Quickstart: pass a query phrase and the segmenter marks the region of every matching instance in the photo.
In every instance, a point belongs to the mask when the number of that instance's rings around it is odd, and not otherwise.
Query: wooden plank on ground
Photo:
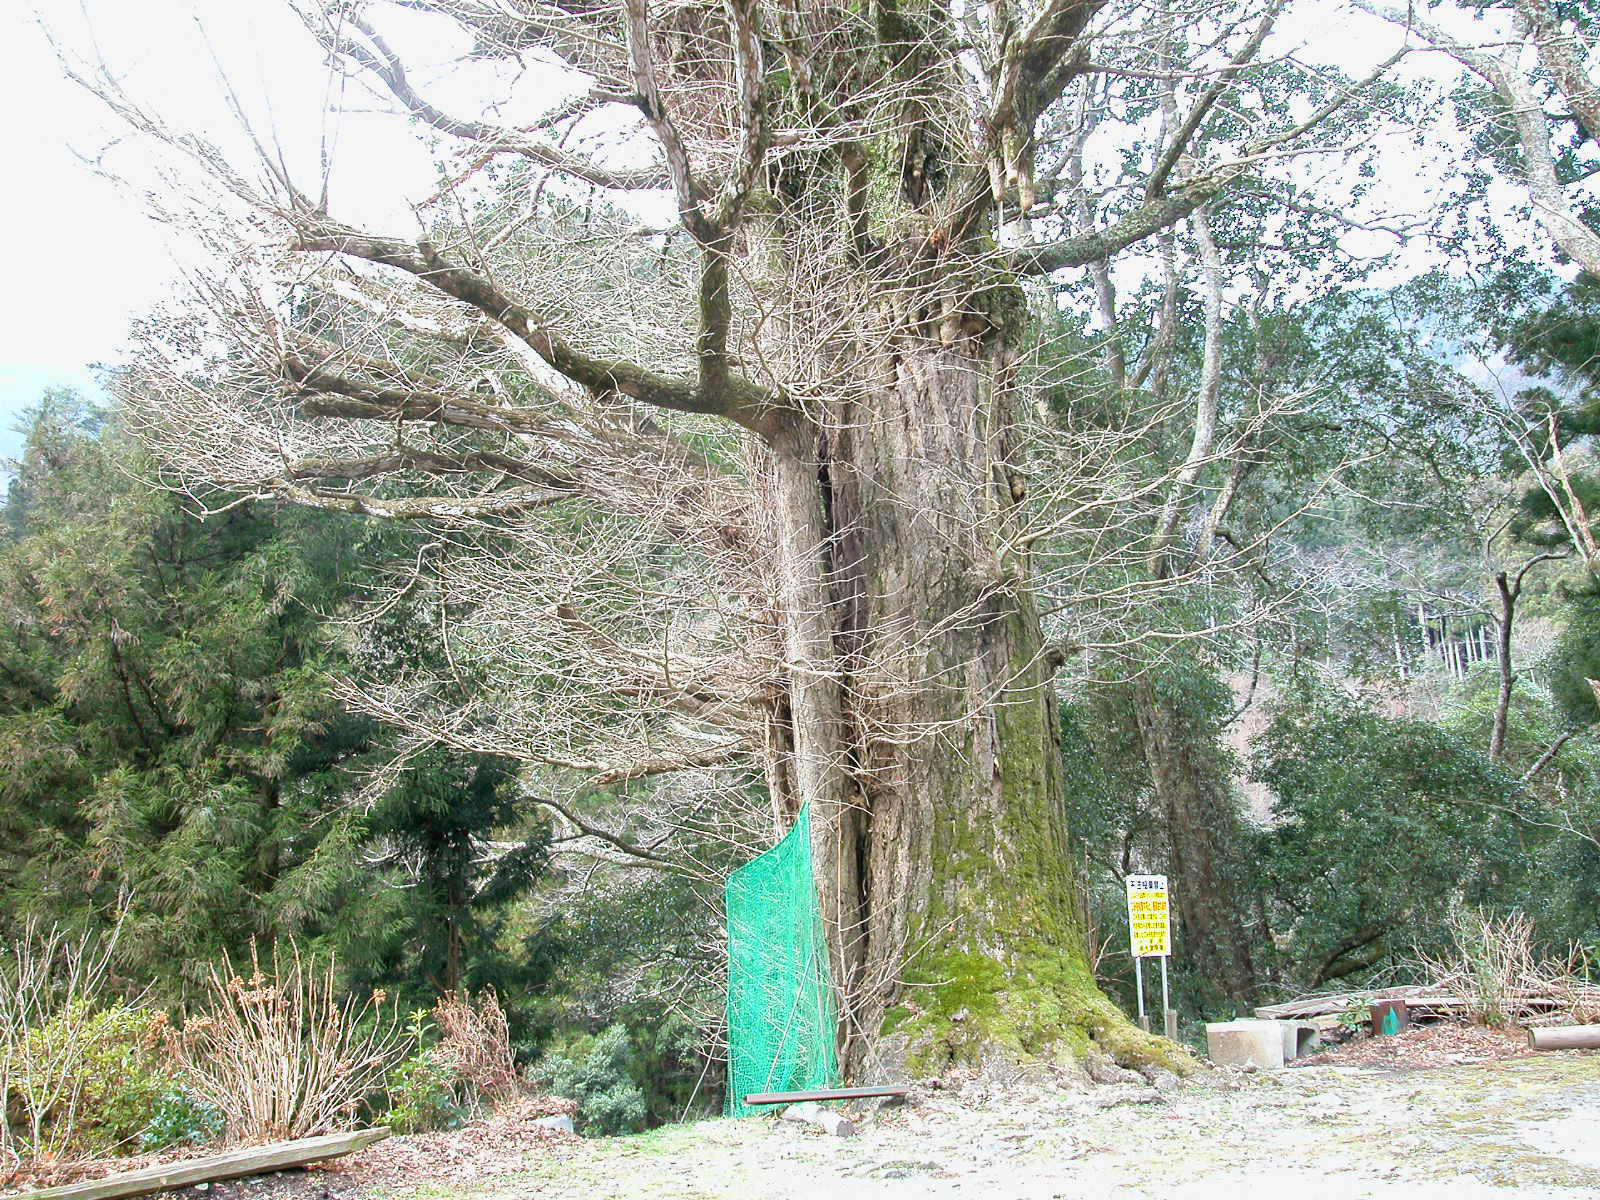
[[[744,1103],[753,1106],[773,1105],[819,1101],[880,1097],[905,1096],[909,1090],[905,1085],[886,1085],[882,1086],[750,1094],[744,1097]]]
[[[301,1166],[361,1150],[389,1136],[391,1131],[384,1126],[349,1133],[335,1134],[277,1143],[123,1173],[94,1180],[15,1195],[10,1200],[120,1200],[197,1184],[221,1181]]]
[[[1446,1009],[1464,1006],[1466,1001],[1447,993],[1420,986],[1399,986],[1367,991],[1349,992],[1310,997],[1282,1004],[1257,1007],[1254,1012],[1258,1019],[1302,1019],[1344,1012],[1357,1003],[1372,1000],[1403,1000],[1412,1008],[1436,1007]]]

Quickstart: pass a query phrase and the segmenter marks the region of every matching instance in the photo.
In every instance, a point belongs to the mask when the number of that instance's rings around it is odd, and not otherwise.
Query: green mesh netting
[[[728,1110],[735,1117],[756,1111],[742,1101],[746,1095],[759,1092],[798,1090],[834,1086],[838,1076],[835,1043],[835,1017],[826,946],[813,875],[809,804],[786,836],[774,847],[731,874],[725,888],[729,943],[728,1035],[730,1052]]]

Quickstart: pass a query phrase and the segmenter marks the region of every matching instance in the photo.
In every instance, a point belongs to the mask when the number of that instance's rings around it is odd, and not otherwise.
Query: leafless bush
[[[210,974],[210,1003],[205,1012],[186,1021],[179,1040],[182,1069],[196,1093],[224,1113],[230,1141],[248,1143],[298,1138],[353,1127],[363,1100],[381,1085],[388,1071],[405,1053],[409,1045],[394,1007],[340,997],[333,961],[321,968],[306,962],[296,947],[284,958],[275,949],[270,974],[262,969],[256,949],[252,947],[249,977],[242,977],[228,964]]]
[[[115,938],[99,942],[87,935],[77,936],[30,921],[15,942],[0,946],[0,1177],[35,1157],[59,1158],[75,1143],[76,1122],[88,1073],[84,1070],[98,1038],[95,1016]]]
[[[1554,1018],[1582,1023],[1600,1016],[1600,991],[1588,986],[1588,957],[1576,946],[1561,958],[1541,957],[1537,949],[1535,924],[1527,916],[1515,912],[1498,916],[1486,910],[1456,910],[1449,919],[1453,948],[1442,958],[1423,957],[1422,963],[1432,983],[1465,999],[1468,1017],[1474,1022],[1496,1028]]]
[[[518,1080],[505,1013],[492,989],[486,989],[475,1002],[467,994],[447,993],[433,1009],[433,1017],[443,1035],[437,1050],[454,1068],[459,1078],[472,1085],[481,1096],[494,1105],[516,1096]]]

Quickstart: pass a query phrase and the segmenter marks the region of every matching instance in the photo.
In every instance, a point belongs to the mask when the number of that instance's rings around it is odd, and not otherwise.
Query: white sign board
[[[1130,876],[1126,880],[1131,949],[1134,958],[1171,956],[1169,905],[1166,877],[1157,875]]]

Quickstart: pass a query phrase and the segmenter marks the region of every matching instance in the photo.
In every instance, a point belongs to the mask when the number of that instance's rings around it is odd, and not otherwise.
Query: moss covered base
[[[902,1002],[886,1014],[883,1030],[886,1041],[901,1048],[907,1070],[918,1076],[938,1075],[953,1067],[991,1065],[997,1057],[1018,1064],[1040,1061],[1063,1067],[1087,1062],[1098,1055],[1130,1069],[1159,1067],[1188,1076],[1199,1064],[1181,1045],[1140,1030],[1100,991],[1081,958],[1041,943],[1018,946],[1004,960],[975,952],[949,951],[922,961],[907,982]]]

